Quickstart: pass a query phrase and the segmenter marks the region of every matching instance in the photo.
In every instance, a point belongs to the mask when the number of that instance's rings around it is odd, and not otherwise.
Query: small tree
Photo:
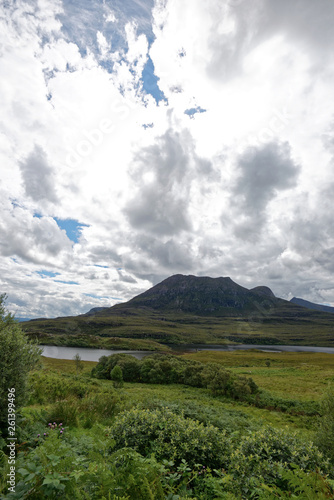
[[[73,358],[73,359],[75,362],[76,370],[76,374],[77,374],[83,370],[83,363],[82,363],[80,355],[77,353]]]
[[[3,293],[0,297],[0,432],[6,434],[8,427],[8,389],[12,390],[15,395],[15,407],[16,411],[25,404],[27,394],[27,384],[28,372],[37,365],[42,351],[37,345],[29,340],[11,314],[6,312],[4,304],[7,296]]]
[[[113,384],[115,388],[119,388],[123,386],[123,373],[121,367],[118,365],[116,365],[112,370],[110,374],[110,377],[113,382]]]

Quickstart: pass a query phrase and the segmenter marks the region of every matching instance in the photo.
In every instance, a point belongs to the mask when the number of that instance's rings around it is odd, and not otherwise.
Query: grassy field
[[[213,362],[221,364],[225,367],[230,369],[236,373],[251,377],[261,388],[265,389],[278,396],[301,400],[319,400],[329,383],[334,383],[334,355],[322,353],[294,353],[290,352],[280,353],[268,353],[253,350],[249,351],[202,351],[184,355],[185,358],[204,362]]]
[[[202,351],[196,353],[179,355],[184,358],[217,363],[238,374],[254,378],[260,387],[259,396],[273,402],[277,394],[293,400],[294,411],[288,406],[258,405],[256,398],[234,398],[236,393],[223,392],[213,393],[210,385],[192,385],[192,378],[182,378],[184,383],[156,384],[137,382],[116,383],[107,378],[93,378],[91,372],[97,362],[62,360],[42,357],[41,367],[37,366],[29,375],[29,400],[21,412],[17,458],[17,493],[7,498],[24,498],[38,500],[45,498],[91,499],[112,498],[122,500],[170,499],[175,498],[246,500],[250,498],[332,498],[333,466],[313,443],[318,440],[322,419],[317,411],[307,413],[300,409],[316,405],[326,386],[334,377],[334,355],[287,353],[276,354],[247,351],[223,352]],[[194,363],[178,362],[170,356],[164,359],[157,355],[141,365],[141,381],[148,366],[154,366],[147,381],[154,380],[154,371],[159,372],[159,366],[167,368],[168,363],[193,369],[211,372],[214,378],[224,371]],[[6,489],[8,467],[5,463],[0,470],[0,493]],[[274,496],[264,496],[269,490],[279,493]],[[288,494],[280,497],[281,486]],[[132,369],[137,364],[127,360]],[[285,477],[294,482],[281,482]],[[327,429],[324,442],[327,448]]]
[[[334,355],[317,353],[265,353],[251,350],[226,352],[218,351],[202,351],[195,353],[181,355],[186,358],[203,362],[216,362],[241,375],[252,377],[259,387],[268,391],[272,394],[294,400],[305,401],[319,400],[330,382],[334,380]],[[170,405],[193,412],[193,416],[199,419],[206,417],[216,425],[220,419],[222,425],[227,425],[230,419],[239,421],[240,428],[250,426],[254,428],[263,425],[271,425],[278,428],[288,427],[311,437],[316,417],[310,417],[257,408],[242,402],[234,401],[224,398],[213,398],[206,389],[200,389],[177,385],[165,385],[130,383],[125,383],[121,393],[128,408],[140,404],[146,407],[153,407],[157,405]],[[76,374],[75,361],[43,358],[44,370],[50,372]],[[83,368],[80,377],[88,379],[91,369],[97,364],[93,362],[82,362]],[[111,381],[100,380],[102,386],[111,387]]]

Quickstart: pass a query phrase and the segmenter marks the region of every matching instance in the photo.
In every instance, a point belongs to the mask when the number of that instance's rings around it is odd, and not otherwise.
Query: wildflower
[[[40,434],[38,434],[37,436],[39,439],[40,435]]]
[[[44,436],[46,436],[46,433],[44,433]]]

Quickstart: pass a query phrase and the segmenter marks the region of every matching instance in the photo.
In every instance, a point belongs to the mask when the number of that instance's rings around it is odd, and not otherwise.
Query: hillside
[[[331,314],[307,309],[276,297],[268,287],[260,286],[249,290],[239,285],[228,278],[217,278],[174,275],[127,302],[74,317],[34,320],[23,324],[24,331],[44,344],[145,349],[155,350],[166,349],[166,344],[183,344],[204,343],[219,344],[235,342],[254,344],[293,344],[334,346],[334,318]]]
[[[299,298],[294,297],[289,301],[292,303],[309,309],[316,310],[333,314],[334,312],[334,307],[327,306],[322,304],[318,304]]]
[[[269,310],[277,306],[278,300],[270,290],[267,294],[258,289],[249,290],[233,282],[229,277],[225,278],[217,278],[174,275],[127,302],[128,303],[117,306],[121,309],[131,307],[147,307],[155,310],[194,314],[202,316],[244,316],[257,311],[262,309]],[[107,314],[107,311],[103,311],[102,314]]]

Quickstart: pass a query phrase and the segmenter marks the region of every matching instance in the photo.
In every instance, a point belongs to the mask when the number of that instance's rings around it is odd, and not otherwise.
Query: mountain
[[[334,307],[332,307],[320,304],[313,303],[303,299],[294,297],[290,300],[291,303],[296,304],[305,308],[330,313],[334,313]]]
[[[22,323],[22,328],[32,337],[45,344],[114,348],[166,349],[167,344],[185,344],[202,343],[219,344],[232,342],[252,344],[291,344],[329,346],[334,346],[334,315],[321,311],[311,310],[288,301],[276,297],[267,286],[259,286],[250,290],[241,286],[228,277],[219,278],[188,276],[178,274],[168,278],[125,303],[117,304],[108,308],[94,308],[87,313],[78,316],[50,319],[43,319]]]
[[[95,307],[91,309],[86,313],[83,315],[90,316],[95,315],[95,314],[100,312],[106,309],[110,309],[107,307]]]
[[[203,316],[243,316],[253,312],[258,312],[262,309],[269,310],[276,307],[280,300],[276,298],[271,290],[266,287],[259,287],[249,290],[232,281],[230,277],[222,277],[218,278],[189,276],[178,274],[170,277],[127,302],[117,305],[118,311],[130,308],[148,308],[165,312],[183,313]],[[101,311],[103,315],[108,314],[108,310]]]

